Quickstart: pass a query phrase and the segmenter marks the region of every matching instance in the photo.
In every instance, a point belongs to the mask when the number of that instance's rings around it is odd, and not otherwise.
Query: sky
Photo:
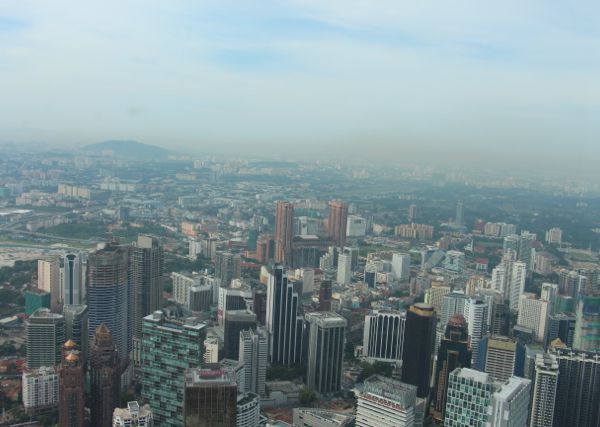
[[[270,153],[281,157],[327,155],[400,161],[407,159],[483,159],[509,161],[534,155],[542,162],[596,163],[593,156],[600,153],[600,1],[561,2],[552,0],[511,1],[291,0],[182,1],[178,0],[62,1],[0,0],[0,142],[76,147],[109,139],[131,139],[187,152]]]

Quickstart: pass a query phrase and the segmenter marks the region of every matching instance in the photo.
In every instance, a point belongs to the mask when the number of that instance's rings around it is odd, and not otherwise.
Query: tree
[[[299,399],[301,404],[304,406],[312,405],[316,399],[316,393],[312,390],[308,388],[304,387],[302,387],[300,391]]]

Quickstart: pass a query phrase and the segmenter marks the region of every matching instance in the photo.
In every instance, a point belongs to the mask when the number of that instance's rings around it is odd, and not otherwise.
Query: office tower
[[[85,300],[85,285],[82,276],[82,263],[81,254],[68,253],[63,258],[63,272],[62,277],[63,281],[62,286],[62,304],[75,305],[83,304]]]
[[[134,360],[139,363],[140,358],[139,354],[142,329],[142,318],[161,308],[163,286],[162,285],[162,279],[164,260],[163,249],[157,237],[145,235],[139,235],[136,242],[131,249],[130,262],[131,275],[132,315],[133,316],[132,327],[134,354]]]
[[[53,258],[46,260],[38,260],[38,289],[51,294],[51,309],[55,312],[59,311],[62,298],[61,292],[60,271],[60,262],[58,258]]]
[[[523,293],[525,288],[525,284],[527,273],[527,265],[522,262],[514,262],[512,266],[510,279],[508,285],[508,291],[505,295],[509,301],[509,305],[510,309],[514,311],[518,310],[519,303],[520,297]]]
[[[560,245],[562,241],[562,231],[561,229],[557,227],[553,227],[548,230],[545,235],[545,239],[547,243],[552,244]]]
[[[65,346],[62,353],[62,361],[59,373],[59,381],[60,385],[59,394],[59,427],[79,427],[84,426],[85,386],[84,371],[77,351],[73,350],[70,342],[71,346]]]
[[[512,376],[497,389],[492,395],[490,407],[491,411],[487,424],[494,427],[509,427],[526,426],[529,413],[529,407],[531,392],[531,381],[527,379]]]
[[[523,376],[522,372],[525,355],[525,348],[515,340],[509,337],[492,335],[481,340],[479,350],[477,369],[487,373],[496,381],[504,382],[514,375]]]
[[[313,312],[306,314],[308,355],[306,380],[308,388],[322,394],[329,394],[340,390],[341,386],[342,367],[347,320],[334,312]]]
[[[464,223],[464,205],[462,200],[457,202],[456,209],[455,220],[455,224],[459,225],[463,225]]]
[[[152,427],[154,426],[152,410],[147,404],[142,406],[141,407],[137,401],[132,401],[127,403],[127,408],[115,408],[112,419],[112,427]]]
[[[541,294],[539,299],[547,301],[550,303],[550,314],[554,314],[558,312],[558,304],[559,288],[557,284],[547,283],[542,283]]]
[[[241,331],[239,335],[239,354],[238,359],[244,368],[244,391],[255,393],[261,396],[265,396],[265,389],[267,365],[268,353],[268,334],[264,328],[257,328],[256,331],[250,329]]]
[[[367,286],[369,288],[374,288],[376,284],[377,280],[377,272],[375,268],[372,266],[368,265],[365,267],[364,274],[364,282]]]
[[[322,280],[319,290],[319,311],[331,311],[332,307],[331,305],[332,301],[332,282],[329,280]]]
[[[223,326],[228,312],[232,310],[244,310],[251,304],[253,296],[251,287],[245,285],[238,287],[219,287],[218,292],[217,320],[219,325]]]
[[[447,402],[444,420],[444,426],[449,427],[485,427],[488,417],[488,408],[494,388],[492,380],[487,374],[468,368],[459,368],[450,373],[449,378],[447,396]]]
[[[518,313],[517,324],[532,329],[534,333],[534,337],[537,342],[544,342],[546,334],[546,329],[547,321],[550,310],[549,301],[537,300],[535,294],[526,293],[520,296],[519,309]]]
[[[596,427],[600,426],[600,354],[574,350],[566,348],[550,348],[550,353],[556,360],[558,364],[558,381],[554,414],[554,426]]]
[[[450,373],[459,368],[470,368],[472,355],[468,334],[468,327],[465,318],[460,314],[455,314],[450,319],[447,324],[444,336],[443,336],[439,347],[434,378],[434,387],[431,402],[433,417],[437,422],[442,422],[444,418],[447,396],[447,387]]]
[[[392,273],[395,279],[400,281],[404,281],[409,279],[410,275],[410,269],[411,259],[409,254],[405,253],[393,253],[391,265],[392,269]]]
[[[119,357],[117,348],[115,344],[110,330],[103,324],[96,328],[90,347],[91,406],[92,422],[94,426],[101,427],[110,426],[114,408],[118,406],[120,395],[120,380]]]
[[[351,263],[351,256],[348,254],[340,254],[338,258],[337,278],[337,282],[342,285],[346,285],[350,284],[352,276]]]
[[[284,265],[290,265],[292,258],[292,242],[294,234],[293,227],[294,206],[291,203],[278,200],[276,208],[275,241],[275,261]]]
[[[406,317],[406,313],[392,310],[374,310],[365,316],[364,330],[363,335],[363,355],[372,360],[390,362],[402,362],[402,357]]]
[[[466,305],[470,298],[470,297],[461,291],[453,291],[453,292],[444,294],[440,299],[440,310],[436,311],[436,313],[440,313],[440,325],[443,329],[447,325],[450,319],[456,314],[464,315]],[[433,305],[435,309],[435,305],[430,303],[432,305]],[[433,287],[429,289],[434,289]]]
[[[573,345],[575,349],[589,351],[595,351],[600,350],[600,297],[596,296],[585,296],[578,301],[576,311],[576,322],[574,340]]]
[[[568,348],[573,348],[576,325],[576,316],[564,313],[559,313],[549,316],[546,341],[545,342],[547,346],[556,339],[560,339]]]
[[[215,263],[215,277],[219,279],[222,287],[230,287],[232,280],[241,278],[241,255],[228,252],[217,252]]]
[[[408,221],[411,222],[415,222],[413,221],[417,219],[417,205],[413,204],[411,204],[408,209]]]
[[[185,369],[185,384],[183,416],[183,427],[235,427],[237,420],[237,387],[235,375],[231,370],[218,368],[207,367],[207,368]]]
[[[22,377],[22,399],[25,410],[28,414],[34,414],[42,412],[57,406],[59,402],[59,379],[58,375],[53,367],[40,367],[40,368],[23,372]]]
[[[60,363],[61,359],[61,346],[65,342],[64,335],[64,319],[62,315],[50,312],[47,308],[42,308],[33,313],[26,322],[26,335],[27,365],[28,369],[35,369],[44,366],[54,366]]]
[[[51,294],[37,289],[34,289],[25,291],[25,314],[30,315],[37,310],[41,308],[51,308]]]
[[[481,298],[477,297],[478,298],[470,298],[466,301],[464,309],[464,316],[468,325],[470,339],[472,351],[472,365],[476,366],[477,362],[479,343],[488,333],[489,328],[488,323],[489,304]]]
[[[224,324],[224,357],[230,359],[237,359],[239,355],[240,335],[241,331],[250,329],[255,330],[257,326],[256,320],[256,316],[252,311],[245,309],[247,310],[231,310],[227,312]]]
[[[422,425],[424,412],[424,400],[417,398],[417,387],[390,378],[374,375],[364,381],[364,386],[357,397],[356,422],[356,427],[409,427]]]
[[[510,250],[516,254],[515,260],[525,263],[527,271],[531,271],[532,263],[533,243],[536,239],[536,235],[523,230],[520,235],[513,234],[505,237],[504,239],[503,252],[506,253]]]
[[[63,308],[63,313],[65,328],[65,340],[72,340],[80,350],[80,356],[82,364],[85,367],[87,363],[88,349],[88,309],[86,305],[65,305]]]
[[[569,271],[564,269],[559,272],[559,290],[561,295],[566,295],[570,296],[574,298],[578,298],[580,294],[585,293],[588,285],[588,278],[576,271]]]
[[[429,305],[421,303],[417,303],[410,307],[406,314],[405,335],[402,360],[403,358],[402,381],[417,386],[417,396],[423,398],[429,397],[429,387],[431,376],[433,355],[435,340],[436,316],[433,307]]]
[[[302,345],[302,335],[303,319],[299,312],[299,298],[298,293],[294,291],[292,283],[288,283],[288,278],[282,267],[276,267],[270,275],[267,290],[267,305],[266,326],[270,337],[269,342],[270,347],[269,352],[271,365],[294,365],[300,362]]]
[[[266,323],[266,316],[267,294],[266,289],[259,288],[258,290],[256,286],[253,290],[253,310],[257,316],[257,320],[259,324],[264,326]]]
[[[348,211],[348,207],[344,202],[334,200],[329,202],[328,230],[330,239],[335,243],[335,245],[341,248],[345,246]]]
[[[189,291],[189,310],[193,312],[206,312],[210,310],[210,306],[212,302],[212,286],[208,285],[196,285],[191,287]]]
[[[87,281],[88,285],[87,298],[89,318],[88,331],[89,336],[94,335],[98,326],[104,324],[110,331],[117,348],[123,371],[127,367],[129,360],[129,354],[132,348],[130,297],[129,258],[130,247],[117,245],[113,243],[109,243],[104,247],[90,254],[88,258],[87,271]]]
[[[142,379],[142,401],[150,405],[157,425],[166,426],[181,426],[183,422],[182,414],[183,404],[183,378],[182,373],[184,369],[198,367],[202,363],[203,347],[206,325],[194,322],[193,318],[185,319],[167,318],[162,311],[157,311],[143,319],[141,363]]]
[[[209,337],[204,340],[203,344],[204,348],[204,352],[203,359],[204,363],[219,363],[219,346],[220,340],[216,337]]]
[[[237,402],[236,427],[260,427],[260,396],[251,392],[246,393],[239,393],[237,397]]]
[[[494,302],[492,309],[492,319],[490,329],[490,333],[493,335],[501,335],[505,336],[508,335],[509,321],[509,316],[510,312],[508,306],[500,295],[500,300],[496,299]]]
[[[558,361],[554,355],[548,354],[537,354],[535,360],[534,377],[532,385],[532,394],[530,420],[529,427],[544,427],[553,426],[559,371]]]
[[[178,303],[187,308],[189,307],[189,297],[191,288],[199,284],[199,280],[200,280],[198,276],[191,276],[180,273],[172,272],[170,278],[171,276],[173,290],[172,294],[174,301]]]
[[[348,237],[362,237],[366,235],[367,227],[367,220],[361,216],[355,215],[349,215],[347,220],[346,235]]]

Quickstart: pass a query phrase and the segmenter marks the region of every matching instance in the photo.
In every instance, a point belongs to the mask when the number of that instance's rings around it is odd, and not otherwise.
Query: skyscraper
[[[142,400],[151,406],[157,425],[178,427],[183,424],[182,414],[184,393],[183,370],[187,368],[198,367],[203,361],[203,344],[205,337],[205,324],[198,323],[192,318],[185,319],[167,318],[162,311],[157,311],[143,319],[141,363],[142,379]]]
[[[330,239],[339,247],[342,248],[345,246],[348,211],[348,207],[344,202],[334,200],[329,202],[328,230]]]
[[[332,282],[329,280],[322,280],[319,290],[319,311],[331,311],[332,291]]]
[[[266,325],[270,338],[269,342],[270,348],[269,352],[271,364],[291,366],[300,362],[302,343],[302,331],[303,319],[299,312],[299,294],[294,291],[292,283],[288,283],[288,278],[281,267],[276,267],[269,276],[267,292],[267,314]]]
[[[91,404],[92,424],[96,427],[110,427],[114,408],[118,407],[120,394],[120,379],[119,358],[118,351],[110,331],[103,323],[96,328],[90,348],[90,356],[91,398]]]
[[[28,414],[34,414],[54,408],[59,404],[59,378],[54,367],[42,367],[37,369],[25,371],[22,375],[22,386],[23,406]]]
[[[534,333],[535,341],[543,343],[546,336],[546,329],[548,317],[550,313],[550,305],[548,301],[537,299],[535,294],[525,293],[520,296],[519,301],[519,309],[517,321],[517,324],[531,329]]]
[[[461,200],[457,202],[456,209],[455,220],[455,224],[459,225],[463,225],[464,223],[464,205],[462,200]]]
[[[459,368],[450,373],[447,394],[447,403],[445,412],[444,423],[444,427],[485,427],[488,419],[488,410],[494,390],[494,385],[491,379],[487,374],[468,368]]]
[[[38,289],[40,289],[51,294],[51,309],[56,312],[59,311],[62,298],[60,275],[60,262],[58,258],[54,257],[46,260],[38,260],[38,271],[37,275],[38,281]]]
[[[63,313],[65,328],[65,339],[74,341],[80,350],[80,356],[82,364],[85,367],[87,363],[88,353],[88,310],[86,305],[63,305]]]
[[[530,420],[529,427],[544,427],[553,426],[558,381],[559,369],[558,363],[555,356],[550,354],[536,354],[534,377],[532,387],[532,394]]]
[[[527,274],[527,265],[523,262],[516,262],[512,264],[511,275],[508,288],[507,297],[509,301],[509,306],[512,311],[518,310],[520,298],[524,291]]]
[[[98,326],[104,324],[110,331],[117,347],[120,360],[123,369],[128,365],[130,352],[132,348],[132,335],[130,301],[129,255],[130,247],[110,243],[90,254],[88,258],[87,275],[88,289],[87,293],[89,318],[88,331],[89,336],[94,335]]]
[[[442,337],[438,352],[434,380],[434,387],[431,402],[433,417],[436,421],[441,422],[444,420],[445,410],[447,398],[447,391],[449,376],[451,372],[458,368],[470,368],[472,355],[469,341],[468,328],[465,318],[460,314],[455,314],[450,319],[447,324],[444,336]]]
[[[347,320],[334,312],[313,312],[306,314],[308,354],[306,380],[308,388],[322,394],[333,393],[340,390],[341,386],[342,367]]]
[[[224,357],[230,359],[237,359],[239,355],[240,335],[241,331],[250,329],[255,330],[257,326],[256,315],[251,310],[245,309],[247,310],[231,310],[227,312],[224,324]]]
[[[501,384],[492,395],[490,406],[488,425],[495,427],[507,427],[526,426],[527,424],[531,391],[531,381],[526,379],[513,376]]]
[[[397,253],[393,253],[392,258],[391,266],[393,275],[396,280],[403,281],[408,280],[410,276],[410,269],[411,259],[409,254],[396,252]]]
[[[28,369],[32,369],[39,368],[43,366],[54,366],[59,364],[61,360],[61,351],[62,345],[65,341],[64,334],[64,319],[62,315],[50,312],[48,308],[41,308],[34,312],[26,322],[26,335],[27,365]]]
[[[478,362],[478,369],[488,373],[494,380],[502,382],[508,380],[511,376],[516,375],[520,367],[516,365],[524,358],[524,347],[515,340],[511,338],[502,336],[491,336],[483,339],[480,343]]]
[[[69,253],[63,257],[63,276],[62,291],[62,304],[75,305],[83,304],[85,300],[85,287],[82,275],[82,263],[81,254]]]
[[[476,297],[467,299],[464,309],[464,316],[468,325],[471,346],[473,354],[472,357],[472,365],[476,366],[477,362],[479,343],[488,333],[489,328],[488,321],[489,305],[483,298]]]
[[[294,208],[291,203],[282,201],[277,202],[276,210],[275,249],[275,262],[290,266],[292,259],[292,242],[294,234],[293,220],[294,214]]]
[[[576,321],[573,347],[579,350],[592,351],[600,350],[600,296],[584,296],[578,301],[576,311]]]
[[[239,335],[239,354],[238,358],[239,362],[243,364],[244,370],[244,391],[255,393],[261,396],[265,395],[265,389],[267,365],[268,353],[268,335],[265,329],[257,327],[256,331],[250,330],[243,330]]]
[[[157,237],[145,235],[139,235],[136,244],[132,247],[130,263],[132,287],[131,290],[132,299],[131,303],[132,307],[132,327],[134,354],[134,359],[138,364],[140,360],[139,351],[141,346],[142,324],[142,318],[161,308],[162,294],[162,279],[164,259],[163,250]]]
[[[59,373],[59,381],[60,385],[59,398],[59,423],[60,427],[79,427],[84,425],[84,409],[85,401],[84,374],[82,365],[77,351],[66,345],[62,353],[62,361]]]
[[[337,281],[339,284],[346,285],[350,284],[352,275],[351,264],[351,256],[348,254],[340,254],[338,258]]]
[[[364,330],[363,335],[363,354],[369,359],[377,361],[394,362],[400,362],[402,358],[406,317],[406,313],[392,310],[374,310],[365,316]]]
[[[549,316],[546,340],[546,347],[553,341],[558,338],[569,348],[573,348],[576,325],[576,316],[564,313],[559,313]]]
[[[237,386],[234,372],[229,370],[214,367],[187,369],[185,373],[185,385],[183,415],[183,427],[236,427],[237,417]]]
[[[241,258],[240,254],[235,254],[231,252],[217,252],[215,262],[215,274],[216,278],[220,279],[221,286],[226,287],[230,286],[232,280],[237,279],[241,277]]]
[[[407,311],[405,327],[405,337],[403,349],[403,358],[402,381],[417,386],[417,396],[423,398],[429,397],[429,386],[431,377],[433,354],[435,341],[436,317],[433,307],[429,305],[421,303],[416,303]]]

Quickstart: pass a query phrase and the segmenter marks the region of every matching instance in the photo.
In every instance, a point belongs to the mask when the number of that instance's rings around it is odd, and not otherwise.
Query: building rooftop
[[[378,375],[373,375],[364,381],[363,393],[369,393],[377,395],[399,403],[406,407],[414,405],[416,400],[417,387],[400,381]]]
[[[491,381],[491,380],[488,374],[483,372],[468,368],[459,368],[450,373],[460,378],[469,379],[481,383],[485,383]]]
[[[208,368],[200,368],[186,369],[185,374],[185,383],[186,387],[202,386],[206,385],[207,386],[218,384],[227,385],[232,385],[237,387],[235,374],[231,369],[215,368],[212,367]]]

